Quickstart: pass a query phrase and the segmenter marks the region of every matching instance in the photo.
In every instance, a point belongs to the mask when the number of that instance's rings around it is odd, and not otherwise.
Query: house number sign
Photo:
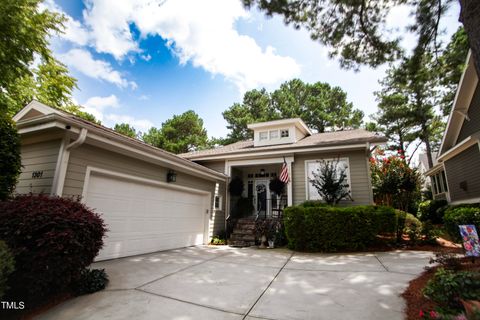
[[[43,170],[41,171],[33,171],[32,174],[32,179],[38,179],[42,178],[43,174]]]

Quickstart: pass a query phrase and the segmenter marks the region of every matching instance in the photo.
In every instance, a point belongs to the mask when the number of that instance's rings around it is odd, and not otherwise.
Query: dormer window
[[[280,134],[281,138],[289,137],[289,130],[287,129],[282,129],[281,131],[280,129]]]
[[[269,134],[270,140],[275,139],[277,139],[279,134],[278,131],[279,130],[271,130],[273,131],[269,131]]]
[[[259,132],[259,140],[261,141],[268,140],[268,131],[263,131]]]

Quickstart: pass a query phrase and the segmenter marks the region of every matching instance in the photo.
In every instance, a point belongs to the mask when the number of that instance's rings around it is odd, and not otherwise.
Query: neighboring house
[[[432,178],[432,189],[435,199],[447,199],[451,204],[480,202],[480,87],[471,52],[467,58],[467,65],[459,84],[442,142],[437,160],[438,164],[429,170],[426,174]]]
[[[22,143],[21,153],[23,169],[16,189],[16,193],[42,193],[51,195],[81,197],[83,202],[101,214],[107,225],[108,231],[104,246],[96,260],[101,260],[207,243],[212,235],[224,229],[223,217],[214,217],[215,196],[219,185],[224,185],[227,177],[223,174],[123,135],[104,127],[89,122],[67,113],[33,101],[14,117]]]
[[[307,200],[320,200],[319,194],[309,181],[312,177],[312,172],[316,170],[320,164],[319,160],[339,160],[339,165],[345,167],[353,201],[342,201],[354,205],[365,205],[373,203],[373,195],[370,177],[369,158],[371,149],[377,144],[386,144],[386,138],[362,129],[350,130],[322,133],[312,133],[301,119],[287,119],[253,124],[247,127],[253,131],[254,140],[243,141],[213,149],[181,154],[180,156],[227,175],[231,179],[237,177],[242,178],[245,188],[242,196],[251,200],[254,208],[252,215],[267,216],[275,214],[275,210],[282,206],[299,204]],[[279,176],[284,162],[288,169],[290,180],[285,189],[285,193],[281,199],[282,203],[269,190],[269,183],[271,179]],[[223,182],[218,190],[217,197],[219,203],[218,207],[224,209],[221,213],[228,212],[235,204],[236,199],[231,200],[228,190],[228,185]]]
[[[426,176],[426,174],[430,169],[430,165],[429,167],[427,153],[420,153],[418,157],[418,170],[424,179],[423,180],[422,186],[422,190],[431,190],[431,179]],[[433,166],[437,165],[438,161],[437,160],[437,153],[435,152],[433,153],[432,154]]]

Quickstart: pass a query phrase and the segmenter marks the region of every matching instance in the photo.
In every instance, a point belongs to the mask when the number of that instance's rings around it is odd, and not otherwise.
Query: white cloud
[[[108,121],[113,125],[119,123],[127,123],[134,127],[136,129],[140,131],[144,132],[148,131],[149,128],[153,127],[153,123],[150,121],[146,119],[137,119],[133,117],[126,115],[113,114],[109,114],[104,117]]]
[[[215,75],[219,74],[236,84],[242,91],[247,89],[279,82],[299,75],[300,67],[294,58],[278,55],[272,47],[261,48],[253,38],[238,33],[235,27],[236,20],[248,18],[248,14],[239,0],[211,0],[207,1],[187,0],[177,0],[173,1],[155,0],[118,1],[114,0],[88,0],[84,14],[85,23],[91,31],[92,42],[97,51],[111,54],[117,59],[122,59],[132,52],[139,53],[138,39],[134,39],[129,25],[134,24],[140,32],[141,39],[153,35],[158,35],[167,40],[170,47],[182,64],[191,63],[196,67],[200,67]]]
[[[134,51],[140,51],[137,44],[134,40],[130,30],[129,21],[128,17],[137,13],[131,11],[135,6],[133,1],[98,1],[88,0],[85,4],[87,8],[84,12],[84,18],[86,25],[91,28],[93,43],[98,52],[109,53],[113,55],[117,60],[122,58],[128,53]]]
[[[87,45],[91,39],[89,31],[78,21],[74,19],[69,15],[64,12],[53,0],[47,0],[38,4],[41,11],[46,9],[50,11],[62,14],[67,19],[64,23],[65,28],[63,33],[60,34],[60,37],[81,46]]]
[[[114,109],[120,109],[120,104],[119,100],[116,96],[112,94],[112,95],[103,97],[99,96],[95,96],[88,99],[83,105],[83,110],[93,115],[105,125],[112,127],[118,123],[127,123],[129,124],[138,130],[144,132],[153,126],[152,122],[146,119],[137,119],[131,116],[112,113],[105,114],[107,110]]]
[[[96,117],[99,121],[104,121],[104,110],[108,108],[119,108],[120,104],[118,98],[113,94],[105,97],[95,96],[90,98],[83,104],[83,108],[86,112],[90,113]]]
[[[119,103],[118,99],[115,95],[111,95],[106,97],[101,97],[97,96],[89,98],[85,103],[84,106],[86,107],[90,107],[102,110],[108,107],[117,108],[119,107]]]
[[[69,66],[90,77],[103,80],[114,84],[123,88],[130,86],[133,90],[137,88],[137,84],[135,82],[126,80],[119,71],[113,69],[110,63],[102,60],[95,60],[92,56],[89,51],[82,49],[72,49],[64,54],[59,54],[59,59]]]

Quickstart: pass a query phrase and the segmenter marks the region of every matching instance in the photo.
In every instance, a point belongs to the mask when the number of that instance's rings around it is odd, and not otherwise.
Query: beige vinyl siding
[[[465,119],[459,134],[456,144],[457,144],[473,134],[480,131],[480,82],[476,88],[475,92],[472,98],[468,112],[469,120]]]
[[[358,151],[352,151],[341,153],[319,153],[304,155],[295,155],[295,159],[292,165],[293,179],[293,204],[300,204],[306,200],[306,182],[305,161],[312,160],[344,158],[348,158],[349,160],[350,177],[351,185],[351,193],[354,201],[342,201],[346,204],[360,205],[371,204],[373,203],[373,198],[369,175],[368,159],[364,150],[360,150]]]
[[[90,166],[98,168],[158,181],[166,182],[166,176],[169,169],[160,166],[96,147],[85,144],[71,151],[63,192],[63,196],[77,196],[82,195],[87,166]],[[212,196],[211,202],[213,205],[213,199],[215,192],[215,182],[176,171],[176,180],[175,185],[188,187],[210,192]],[[212,220],[210,228],[214,231],[216,222]]]
[[[474,145],[453,158],[445,161],[444,165],[447,178],[450,197],[450,201],[458,201],[471,199],[480,197],[480,154],[478,145]],[[461,182],[466,182],[467,190],[463,190],[460,186]]]
[[[213,221],[210,227],[211,234],[215,235],[219,235],[225,231],[225,219],[226,201],[227,197],[226,192],[226,186],[225,182],[220,182],[218,185],[217,194],[222,197],[222,201],[221,210],[215,210],[212,214],[212,219]],[[224,173],[225,169],[225,162],[223,159],[222,161],[198,162],[200,164],[215,171],[219,172]]]
[[[50,194],[52,185],[61,142],[61,140],[53,140],[26,144],[22,141],[21,153],[22,161],[22,169],[16,189],[16,193],[23,194],[32,192],[36,194],[41,193]],[[32,173],[35,171],[43,172],[41,178],[32,178]]]

